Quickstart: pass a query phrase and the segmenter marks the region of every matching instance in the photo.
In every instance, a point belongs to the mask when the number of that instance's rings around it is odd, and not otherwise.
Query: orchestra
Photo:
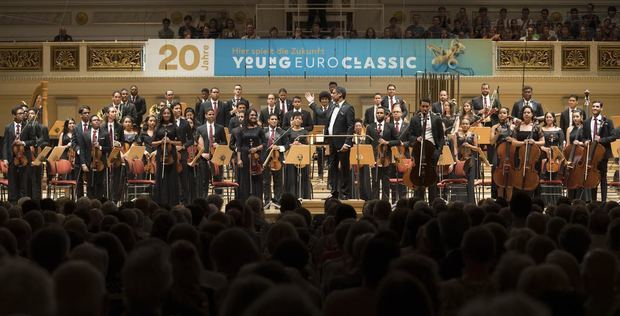
[[[360,117],[346,98],[348,92],[341,85],[320,93],[316,100],[313,92],[305,91],[305,100],[297,96],[289,99],[286,88],[267,94],[266,105],[256,108],[242,94],[241,85],[235,85],[233,95],[228,101],[220,100],[220,88],[203,88],[194,106],[188,107],[168,89],[161,101],[147,109],[144,97],[139,96],[136,85],[112,92],[112,102],[93,116],[89,105],[80,105],[77,119],[67,118],[51,142],[48,126],[39,121],[40,107],[17,105],[10,111],[14,119],[5,128],[2,150],[2,163],[7,167],[8,201],[15,202],[25,196],[41,199],[45,165],[31,164],[46,147],[64,147],[61,158],[69,160],[74,169],[66,177],[78,181],[73,195],[77,198],[84,195],[119,202],[125,197],[125,183],[130,174],[126,160],[142,159],[144,173],[139,177],[154,181],[153,199],[165,205],[187,204],[207,196],[213,183],[232,178],[237,185],[232,198],[244,200],[250,196],[262,197],[264,204],[277,207],[283,192],[289,192],[301,199],[313,199],[313,172],[318,175],[322,184],[324,169],[328,174],[327,188],[330,197],[341,199],[384,199],[392,202],[410,196],[434,200],[445,179],[462,179],[467,202],[474,203],[482,197],[474,193],[484,174],[483,162],[489,157],[491,197],[510,200],[514,191],[523,191],[533,197],[548,194],[543,185],[554,185],[560,196],[565,189],[569,198],[606,201],[608,192],[607,173],[609,160],[613,157],[611,144],[619,137],[612,120],[603,115],[603,101],[590,102],[588,89],[581,108],[578,95],[569,95],[565,109],[559,113],[544,112],[541,103],[532,99],[532,86],[522,86],[522,96],[511,109],[502,106],[496,90],[492,93],[488,83],[482,83],[480,95],[460,102],[451,98],[446,90],[441,90],[435,103],[423,97],[411,109],[402,97],[396,95],[396,86],[389,83],[386,96],[376,92]],[[358,166],[350,164],[351,148],[359,144],[371,144],[374,152],[374,164]],[[310,145],[310,166],[285,161],[289,151],[299,145]],[[222,144],[234,151],[228,164],[219,166],[214,159],[215,149]],[[145,146],[138,159],[127,155],[134,146]],[[475,128],[487,129],[489,137],[484,143]],[[440,158],[449,158],[454,163],[437,168]],[[316,134],[322,136],[320,141],[310,138]],[[223,194],[219,188],[213,192]]]

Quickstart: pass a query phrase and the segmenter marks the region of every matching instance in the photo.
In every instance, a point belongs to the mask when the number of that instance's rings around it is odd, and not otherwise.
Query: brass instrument
[[[161,109],[158,104],[154,104],[150,107],[149,111],[149,115],[159,116]]]

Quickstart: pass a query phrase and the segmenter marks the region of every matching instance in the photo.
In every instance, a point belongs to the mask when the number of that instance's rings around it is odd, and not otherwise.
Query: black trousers
[[[265,204],[269,203],[272,198],[279,202],[281,197],[283,187],[282,184],[283,171],[284,165],[279,171],[273,171],[267,166],[263,171],[263,195]],[[273,181],[273,198],[272,195],[272,179]]]
[[[332,158],[329,170],[329,175],[331,178],[331,193],[333,197],[345,198],[348,199],[351,195],[351,185],[350,164],[349,157],[350,151],[342,152],[338,152],[339,148],[333,145],[330,145],[330,154]]]
[[[104,171],[99,172],[90,170],[90,172],[86,174],[88,183],[87,188],[87,196],[90,198],[95,198],[100,199],[105,196],[106,192],[106,186],[105,182],[106,178],[106,174],[108,173],[107,169],[102,170]]]
[[[392,175],[392,166],[386,167],[370,168],[372,176],[372,195],[373,199],[379,199],[380,194],[382,200],[389,200],[390,192],[390,188],[389,179]]]
[[[602,202],[606,202],[607,198],[607,179],[606,174],[607,176],[608,162],[608,158],[605,158],[599,163],[598,168],[600,175],[601,200]],[[597,192],[598,190],[596,186],[595,188],[591,189],[591,199],[593,200],[597,200]]]
[[[22,197],[27,196],[27,190],[28,180],[30,168],[28,165],[23,167],[18,167],[14,165],[12,161],[9,161],[8,170],[8,198],[10,203],[15,203]]]
[[[27,190],[27,194],[34,200],[40,200],[42,197],[41,180],[42,182],[43,171],[42,164],[38,166],[31,166],[30,172],[29,183]]]

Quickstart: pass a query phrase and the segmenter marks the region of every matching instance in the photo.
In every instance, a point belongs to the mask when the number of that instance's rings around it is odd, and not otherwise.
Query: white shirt
[[[338,114],[345,100],[340,101],[333,110],[331,115],[328,130],[329,135],[333,135],[333,127]]]
[[[15,135],[19,136],[23,131],[22,126],[22,124],[20,123],[15,123]],[[19,131],[19,135],[18,134],[18,129]]]
[[[590,129],[591,127],[591,139],[594,140],[595,132],[594,126],[595,122],[596,119],[597,121],[597,126],[596,135],[599,135],[600,137],[600,130],[602,123],[602,116],[600,113],[598,116],[594,117],[592,117],[591,124]]]
[[[490,96],[488,95],[484,96],[483,94],[482,96],[483,108],[490,108],[491,106],[490,100]]]
[[[379,137],[381,137],[384,131],[383,124],[383,122],[377,122],[377,126],[376,127]]]
[[[212,106],[213,104],[213,109],[216,110],[218,109],[218,100],[211,100]]]
[[[377,123],[376,111],[379,106],[378,105],[374,105],[373,107],[374,109],[373,111],[374,123]]]
[[[431,143],[435,144],[432,132],[431,116],[429,112],[426,117],[426,129],[424,132],[424,138],[425,140],[429,140]],[[422,127],[424,127],[424,121],[422,117],[421,120]]]
[[[395,121],[394,119],[393,123],[396,129],[396,124],[398,124],[398,130],[399,132],[402,131],[404,121],[402,119],[398,121]]]
[[[115,139],[114,128],[114,124],[112,123],[108,123],[108,131],[111,131],[112,137],[113,142]]]
[[[211,132],[212,130],[214,134],[215,128],[213,123],[208,123],[207,121],[207,133],[210,141],[211,137],[215,138],[214,137],[214,136]],[[212,145],[214,144],[209,144]]]

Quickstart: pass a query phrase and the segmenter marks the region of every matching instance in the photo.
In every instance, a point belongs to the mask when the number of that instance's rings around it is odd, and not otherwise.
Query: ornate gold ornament
[[[79,46],[57,46],[51,48],[51,57],[51,71],[79,71]]]
[[[107,47],[100,46],[92,47],[88,46],[88,71],[98,71],[100,70],[105,71],[116,70],[120,71],[133,70],[137,70],[142,71],[143,63],[143,47],[117,47],[113,46]]]
[[[589,46],[562,46],[562,70],[590,70],[590,61]]]
[[[620,46],[598,46],[598,70],[620,70]]]
[[[0,71],[42,71],[42,47],[16,47],[14,48],[0,48]]]
[[[521,69],[525,66],[526,69],[535,70],[552,70],[553,66],[553,47],[497,47],[497,69],[502,70]]]

